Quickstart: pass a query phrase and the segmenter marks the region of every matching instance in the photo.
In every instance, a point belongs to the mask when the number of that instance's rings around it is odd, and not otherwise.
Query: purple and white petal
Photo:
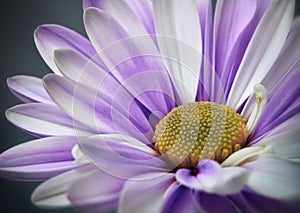
[[[92,42],[98,51],[100,55],[110,69],[113,76],[140,102],[151,112],[162,112],[165,116],[174,105],[175,100],[173,88],[168,74],[166,70],[161,57],[158,52],[157,47],[148,35],[133,37],[112,17],[102,11],[95,8],[89,8],[85,10],[85,25],[89,36]],[[102,26],[101,31],[98,26],[99,24]],[[144,82],[140,80],[144,78]]]
[[[286,1],[274,0],[266,11],[256,29],[251,39],[235,78],[232,85],[228,98],[228,105],[237,110],[252,92],[255,85],[261,82],[268,72],[278,56],[283,46],[292,23],[294,10],[294,0]]]
[[[56,73],[60,75],[61,74],[55,64],[54,59],[54,50],[57,49],[66,48],[74,50],[79,52],[89,58],[94,58],[97,53],[94,48],[88,40],[82,36],[73,31],[69,29],[59,25],[55,25],[51,24],[52,25],[42,25],[38,27],[35,31],[34,36],[35,43],[42,57],[49,67]],[[100,66],[105,67],[102,61],[97,58],[97,61]]]
[[[191,213],[195,213],[199,212],[199,208],[195,202],[194,193],[192,189],[186,187],[181,185],[178,185],[171,190],[171,192],[169,189],[169,194],[165,199],[162,211],[160,212],[166,213],[170,212],[175,213],[187,212]]]
[[[48,138],[38,139],[24,143],[7,150],[0,155],[0,176],[6,178],[17,180],[28,181],[38,181],[47,179],[56,175],[62,173],[80,166],[80,164],[74,164],[74,159],[71,153],[72,148],[74,147],[77,142],[77,137],[50,137]]]
[[[36,77],[19,75],[21,76],[15,76],[7,79],[7,84],[9,88],[15,96],[17,96],[21,101],[30,103],[33,102],[38,102],[50,104],[55,104],[47,93],[43,86],[43,84],[42,80]]]
[[[44,78],[45,86],[48,92],[53,99],[60,107],[62,109],[73,118],[86,125],[99,133],[122,133],[133,136],[136,138],[140,139],[144,142],[149,144],[148,133],[151,137],[153,130],[143,112],[141,109],[136,107],[134,112],[129,111],[127,107],[123,105],[127,102],[131,105],[137,105],[125,89],[119,88],[124,93],[116,98],[108,96],[102,93],[99,95],[97,90],[73,82],[65,78],[55,75],[49,75]],[[113,98],[113,103],[111,103],[111,98]],[[130,115],[135,112],[134,116]]]
[[[299,164],[289,161],[283,159],[276,156],[268,155],[260,155],[255,161],[247,163],[242,167],[244,167],[251,171],[247,181],[247,186],[254,191],[263,195],[277,199],[285,200],[290,201],[299,199],[300,195],[300,190],[299,192],[300,185],[299,178],[300,172],[300,168]]]
[[[52,178],[44,182],[37,187],[33,193],[31,199],[34,204],[40,207],[49,208],[56,208],[59,206],[61,207],[70,206],[71,204],[67,196],[67,193],[71,185],[81,178],[85,177],[96,169],[93,165],[87,165],[62,174]]]
[[[284,80],[276,90],[265,107],[251,135],[250,140],[257,138],[280,125],[297,114],[300,108],[300,95],[299,97],[300,89],[300,83],[299,85],[300,77],[300,66],[297,69],[289,73]]]
[[[127,179],[133,178],[134,176],[150,172],[166,172],[170,170],[170,169],[166,162],[157,157],[157,153],[149,147],[133,138],[127,136],[119,135],[108,135],[99,135],[93,136],[84,141],[80,143],[82,151],[87,157],[92,162],[100,169],[114,176]]]
[[[127,181],[121,193],[118,207],[118,213],[128,213],[126,212],[137,213],[143,212],[145,213],[160,212],[162,208],[164,201],[165,197],[164,196],[167,189],[171,186],[174,181],[174,174],[168,173],[147,173],[136,177],[132,180]]]
[[[181,104],[189,102],[195,101],[198,88],[198,84],[200,73],[202,54],[202,44],[201,31],[196,1],[192,0],[188,0],[183,2],[164,0],[154,0],[153,3],[156,30],[160,53],[164,58],[173,82],[179,93]]]
[[[239,167],[232,167],[222,168],[217,162],[210,160],[202,160],[197,167],[197,174],[193,174],[193,171],[186,169],[179,169],[176,173],[176,180],[184,186],[198,190],[202,190],[210,193],[214,193],[222,195],[231,194],[235,193],[241,190],[245,183],[247,179],[249,173],[246,169]]]
[[[75,121],[56,106],[42,103],[32,103],[28,104],[24,104],[15,106],[7,110],[5,115],[10,122],[26,131],[39,136],[76,136],[86,136],[95,134],[95,132],[87,127]]]
[[[123,0],[114,1],[110,1],[100,0],[97,4],[98,8],[107,13],[115,19],[131,36],[142,35],[148,34],[144,26],[140,21],[135,14],[131,9],[127,3]]]
[[[76,209],[87,211],[109,211],[117,208],[118,201],[119,195],[125,181],[125,180],[110,175],[104,171],[94,167],[94,170],[85,176],[79,179],[75,182],[71,184],[68,190],[67,195],[68,198],[72,204]]]
[[[240,42],[246,38],[249,40],[249,33],[252,34],[248,28],[251,22],[254,17],[256,9],[256,1],[247,1],[245,2],[230,0],[228,1],[218,1],[216,6],[214,22],[214,44],[213,51],[214,65],[216,72],[220,77],[224,86],[225,86],[228,81],[230,76],[230,72],[235,63],[242,59],[238,57],[243,55],[243,52],[246,48],[249,41]]]

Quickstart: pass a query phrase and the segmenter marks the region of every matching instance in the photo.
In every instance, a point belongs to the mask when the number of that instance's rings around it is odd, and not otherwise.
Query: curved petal
[[[92,172],[82,177],[71,185],[70,186],[67,193],[67,197],[75,208],[86,211],[107,211],[111,210],[116,209],[120,192],[123,186],[125,180],[112,176],[101,170],[95,168]]]
[[[258,193],[256,193],[248,189],[246,189],[242,191],[242,192],[230,197],[233,203],[237,206],[240,211],[245,213],[260,212],[299,212],[300,208],[299,203],[287,202],[266,197]]]
[[[120,197],[118,213],[128,213],[126,212],[137,213],[143,212],[145,213],[160,212],[164,201],[164,195],[169,186],[173,183],[174,179],[174,175],[170,173],[148,173],[134,178],[136,179],[127,181],[121,193]]]
[[[116,97],[110,97],[105,94],[99,92],[83,85],[77,84],[65,78],[55,75],[47,75],[44,79],[46,89],[55,102],[68,114],[75,119],[86,125],[99,133],[101,132],[108,133],[122,133],[133,136],[141,140],[146,143],[149,143],[147,134],[152,134],[152,129],[142,110],[138,106],[133,113],[126,107],[126,104],[135,106],[137,104],[135,101],[125,89],[120,88],[122,94]]]
[[[228,197],[215,194],[211,194],[203,192],[197,192],[194,199],[195,199],[198,204],[200,209],[202,210],[201,212],[221,213],[226,212],[235,213],[239,212],[236,207],[235,205]]]
[[[296,70],[290,73],[276,90],[265,107],[254,129],[250,139],[252,140],[262,135],[275,128],[286,121],[294,116],[299,112],[300,108],[300,87],[299,83],[300,79],[300,66]]]
[[[247,98],[252,92],[255,85],[261,82],[268,72],[278,56],[283,46],[292,23],[295,2],[293,0],[287,1],[274,0],[268,8],[257,27],[246,51],[231,88],[228,98],[228,103],[232,108],[237,109]]]
[[[57,74],[61,74],[57,68],[54,61],[54,50],[58,48],[66,48],[74,50],[79,52],[89,58],[93,58],[97,53],[91,44],[87,39],[73,31],[64,27],[59,25],[55,25],[51,24],[52,25],[42,25],[37,28],[34,33],[34,37],[35,43],[42,57],[49,67]],[[101,60],[99,58],[97,62],[98,62],[100,66],[105,67]]]
[[[165,69],[161,56],[159,54],[156,46],[148,35],[130,37],[131,35],[112,17],[102,11],[95,8],[89,8],[85,10],[84,20],[87,32],[92,42],[107,65],[110,69],[113,76],[141,103],[151,112],[161,112],[165,114],[169,112],[175,101],[173,87],[170,81],[169,76]],[[98,24],[102,26],[100,30]],[[171,98],[166,98],[167,95]]]
[[[229,73],[230,69],[225,70],[225,67],[229,68],[230,67],[225,63],[229,63],[232,67],[233,60],[238,56],[229,57],[235,46],[245,50],[246,46],[241,47],[240,45],[236,45],[237,42],[241,42],[240,35],[241,37],[245,30],[248,33],[246,29],[251,22],[254,17],[256,9],[256,1],[239,1],[230,0],[226,1],[218,1],[216,5],[214,29],[214,66],[219,76],[222,76],[222,83],[226,83]],[[248,42],[244,41],[244,44],[248,44]],[[237,55],[243,55],[243,51],[242,53]]]
[[[28,104],[24,104],[15,106],[7,110],[5,115],[10,122],[26,131],[27,131],[36,135],[47,136],[61,136],[71,136],[75,135],[80,136],[85,136],[94,134],[93,130],[92,130],[81,124],[75,121],[56,106],[42,103],[32,103]]]
[[[167,0],[154,0],[153,4],[155,19],[156,32],[158,35],[158,42],[161,55],[165,58],[165,62],[167,65],[173,82],[179,93],[181,104],[184,103],[195,101],[198,88],[198,84],[200,72],[202,55],[202,44],[201,31],[196,1],[192,0],[181,1]]]
[[[148,34],[147,33],[147,32],[143,25],[136,16],[135,14],[127,4],[124,0],[112,1],[98,0],[100,1],[96,4],[100,9],[104,11],[114,18],[131,36]]]
[[[284,160],[280,158],[268,155],[260,155],[255,161],[248,163],[243,166],[251,171],[247,181],[247,184],[252,190],[265,196],[289,201],[299,199],[300,195],[300,190],[299,192],[300,185],[299,180],[300,168],[299,164]]]
[[[118,2],[108,1],[104,1],[84,0],[83,3],[83,8],[85,9],[89,7],[96,7],[114,16],[114,18],[124,25],[124,26],[131,25],[133,24],[129,22],[128,18],[132,18],[132,14],[130,13],[129,13],[131,17],[126,17],[125,21],[123,15],[127,15],[127,13],[123,11],[125,1],[132,11],[144,26],[147,30],[149,34],[154,34],[155,32],[153,20],[153,14],[151,2],[150,0],[136,1],[138,0],[126,0]],[[120,15],[119,13],[120,11],[124,12]],[[119,10],[121,6],[122,10]],[[128,10],[126,6],[125,8],[127,10]],[[133,21],[135,20],[130,20]]]
[[[294,21],[286,41],[284,46],[280,54],[276,60],[272,67],[268,73],[262,81],[261,84],[264,85],[268,92],[271,98],[275,92],[276,93],[277,88],[282,84],[290,74],[290,73],[295,72],[300,65],[300,17],[297,17]],[[242,110],[246,111],[243,114],[244,117],[249,117],[255,105],[255,101],[253,100],[248,100],[247,107]]]
[[[4,152],[0,156],[0,176],[3,177],[16,180],[31,181],[44,180],[48,178],[64,172],[75,168],[79,166],[74,164],[74,159],[71,153],[72,148],[74,147],[78,139],[74,137],[50,137],[48,138],[38,139],[21,144],[10,149]]]
[[[165,199],[162,212],[165,213],[171,212],[174,213],[188,212],[189,213],[195,213],[199,212],[199,210],[194,202],[194,195],[193,190],[185,187],[181,185],[177,185],[179,186],[175,187]]]
[[[249,172],[245,168],[235,167],[221,168],[217,162],[210,160],[204,160],[199,163],[197,169],[197,173],[195,176],[192,171],[187,169],[179,169],[176,173],[176,180],[183,185],[190,188],[198,190],[202,190],[211,193],[222,194],[220,195],[228,194],[232,194],[237,192],[241,190],[245,183]]]
[[[24,102],[38,102],[50,104],[54,104],[52,100],[44,88],[42,80],[39,78],[34,77],[30,76],[25,76],[21,75],[19,76],[15,76],[7,79],[7,84],[9,88],[14,94],[16,96],[21,100]]]
[[[105,171],[111,175],[122,178],[128,179],[141,174],[149,172],[158,172],[169,171],[168,165],[162,160],[157,157],[155,152],[144,144],[131,137],[119,135],[108,135],[97,135],[89,138],[81,143],[81,147],[84,154],[100,169]]]
[[[84,166],[62,174],[52,178],[44,182],[37,187],[34,191],[31,197],[32,202],[36,205],[40,207],[49,208],[54,208],[68,206],[71,204],[67,197],[67,193],[71,185],[75,182],[81,178],[85,177],[89,174],[94,170],[98,170],[94,166],[88,165]]]

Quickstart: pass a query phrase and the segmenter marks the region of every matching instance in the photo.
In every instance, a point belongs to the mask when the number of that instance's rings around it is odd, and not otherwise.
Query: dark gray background
[[[11,76],[22,74],[31,75],[41,77],[50,71],[38,54],[34,44],[32,35],[34,30],[38,25],[48,23],[54,23],[63,25],[73,29],[84,35],[84,31],[82,21],[82,5],[81,0],[28,0],[24,1],[5,1],[1,2],[0,25],[1,29],[0,68],[0,89],[1,93],[0,110],[1,139],[0,144],[0,152],[2,152],[10,147],[33,138],[33,137],[19,130],[8,122],[5,118],[4,113],[6,109],[21,102],[13,96],[9,91],[6,85],[6,79]],[[37,184],[33,183],[26,183],[9,181],[0,179],[0,212],[14,213],[18,212],[39,213],[37,212],[62,213],[74,212],[72,209],[46,210],[41,210],[33,206],[30,202],[30,197],[31,193]],[[297,12],[299,15],[299,4],[300,0],[297,0]]]

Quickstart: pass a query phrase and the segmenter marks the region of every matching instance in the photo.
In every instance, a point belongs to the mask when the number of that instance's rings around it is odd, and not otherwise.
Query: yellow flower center
[[[246,126],[247,120],[241,117],[241,116],[228,106],[211,102],[193,102],[175,108],[157,124],[153,140],[155,143],[155,149],[167,160],[174,164],[175,166],[189,168],[195,168],[202,159],[212,159],[221,162],[234,152],[242,148],[245,144],[247,139],[248,133]]]

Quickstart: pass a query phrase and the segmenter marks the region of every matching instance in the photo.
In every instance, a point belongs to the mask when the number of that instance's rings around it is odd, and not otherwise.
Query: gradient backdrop
[[[0,90],[2,97],[0,103],[0,122],[1,128],[0,153],[11,147],[22,142],[33,139],[33,137],[19,130],[8,122],[4,115],[5,110],[10,107],[20,103],[9,91],[6,85],[6,79],[11,76],[23,74],[41,77],[50,71],[39,55],[35,47],[33,40],[33,31],[39,25],[49,23],[61,24],[75,30],[80,33],[85,35],[82,20],[82,15],[81,0],[28,0],[24,1],[4,1],[1,3],[0,24],[1,29],[0,68]],[[0,179],[0,212],[11,213],[23,212],[32,213],[64,213],[75,212],[71,209],[47,210],[41,210],[32,205],[30,201],[30,195],[38,183],[28,183],[16,182]],[[299,14],[300,8],[300,0],[297,0],[297,14]]]

